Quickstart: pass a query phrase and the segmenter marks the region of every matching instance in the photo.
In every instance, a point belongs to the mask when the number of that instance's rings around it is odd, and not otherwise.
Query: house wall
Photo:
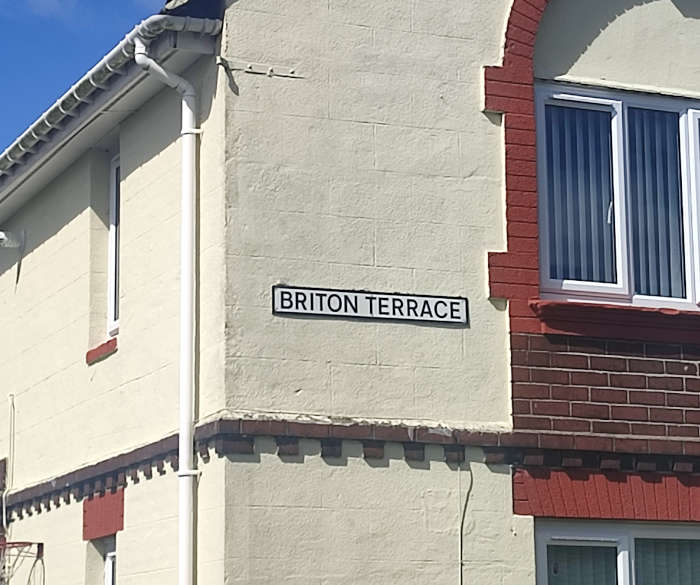
[[[542,18],[538,32],[535,56],[535,77],[547,79],[557,79],[611,86],[619,86],[651,91],[697,97],[700,93],[697,89],[700,78],[700,67],[694,59],[668,57],[694,55],[700,46],[700,10],[693,0],[594,0],[583,2],[572,0],[550,0]]]
[[[10,424],[6,397],[13,393],[15,407],[13,488],[17,490],[164,437],[177,429],[179,297],[180,100],[176,93],[167,88],[126,119],[114,134],[85,154],[2,226],[6,230],[27,233],[26,251],[19,265],[15,250],[0,250],[0,307],[3,395],[0,399],[0,459],[8,455]],[[202,61],[186,73],[202,92],[202,117],[199,245],[201,250],[198,264],[200,312],[199,353],[200,393],[197,410],[202,417],[223,407],[223,238],[223,201],[222,108],[215,97],[219,73],[212,60]],[[86,365],[85,352],[106,340],[106,290],[109,160],[119,152],[122,178],[120,320],[117,352],[92,366]]]
[[[222,52],[232,69],[226,103],[227,287],[226,404],[230,410],[442,423],[507,427],[510,423],[505,305],[488,300],[486,252],[504,247],[503,147],[500,120],[482,113],[482,66],[499,61],[509,1],[361,2],[307,0],[293,4],[241,0],[227,10]],[[277,284],[462,296],[470,299],[470,327],[463,329],[403,324],[284,318],[271,315],[270,287]],[[300,79],[246,74],[234,68],[251,62],[299,72]]]
[[[427,446],[425,462],[405,462],[401,444],[387,443],[383,460],[363,460],[361,442],[344,441],[340,458],[321,458],[319,441],[301,440],[299,457],[278,457],[273,439],[257,439],[254,456],[229,456],[226,465],[226,582],[232,584],[264,584],[280,582],[340,585],[365,581],[381,584],[406,583],[460,583],[460,546],[465,582],[483,585],[534,585],[534,519],[511,514],[511,477],[508,465],[485,466],[480,449],[468,449],[462,465],[445,463],[441,446]],[[464,520],[460,543],[462,516]]]
[[[572,336],[555,339],[527,329],[510,337],[506,295],[489,295],[487,253],[505,249],[507,235],[537,243],[535,176],[524,176],[518,196],[535,202],[513,213],[510,167],[504,165],[504,133],[510,149],[527,157],[534,144],[534,121],[521,112],[517,128],[497,115],[483,113],[484,66],[501,62],[509,0],[352,2],[341,0],[301,0],[293,5],[265,0],[238,0],[227,9],[220,67],[204,62],[188,72],[203,92],[198,275],[199,292],[198,417],[203,421],[225,412],[296,418],[381,421],[525,431],[511,436],[511,447],[614,449],[612,419],[625,440],[639,427],[647,453],[654,432],[697,434],[696,355],[683,345],[670,354],[643,342],[633,351],[610,340],[594,343]],[[7,362],[7,390],[15,395],[16,417],[13,487],[17,489],[162,438],[177,428],[179,157],[179,99],[168,89],[132,114],[118,130],[122,169],[122,312],[117,353],[88,368],[84,352],[100,341],[104,307],[104,198],[93,188],[103,180],[111,152],[90,151],[6,224],[9,230],[27,230],[29,244],[20,271],[10,256],[0,257],[0,323],[7,332],[0,345]],[[273,437],[255,439],[252,455],[231,454],[202,466],[197,508],[199,580],[206,583],[351,582],[359,575],[381,583],[449,581],[505,585],[534,584],[534,519],[514,515],[511,467],[489,464],[480,448],[467,448],[465,464],[447,464],[442,446],[427,445],[425,461],[407,461],[401,443],[386,444],[384,459],[365,460],[362,442],[342,441],[342,457],[322,457],[320,442],[302,438],[300,456],[279,455]],[[470,299],[469,328],[273,317],[269,291],[278,284],[463,296]],[[176,572],[176,480],[170,472],[126,486],[125,529],[117,536],[120,584],[171,582]],[[11,538],[45,541],[47,568],[56,583],[82,583],[87,545],[80,539],[81,505],[75,501],[13,522]],[[567,67],[564,56],[535,58],[538,75],[579,81],[606,65],[617,19],[581,48],[582,56]],[[694,12],[687,2],[625,3],[616,14],[623,21],[650,9],[660,22]],[[553,37],[563,3],[553,0],[537,49],[541,54]],[[299,77],[256,76],[239,70],[248,63],[295,70]],[[528,285],[537,295],[537,268],[527,268]],[[672,90],[691,74],[663,77]],[[538,442],[540,430],[557,434],[558,442]],[[9,453],[9,434],[2,433],[0,457]],[[7,413],[0,408],[0,429],[10,429]],[[677,28],[687,37],[695,24],[684,21]],[[579,444],[576,431],[598,440]],[[683,388],[649,386],[657,379]],[[237,449],[253,439],[234,437]],[[537,256],[533,249],[515,249],[524,256]],[[532,435],[535,444],[516,442]]]
[[[177,475],[170,470],[162,476],[156,473],[150,480],[139,474],[138,482],[130,481],[124,491],[124,529],[116,534],[117,582],[121,585],[145,585],[177,582],[178,537],[177,522],[178,500]],[[83,502],[72,499],[69,503],[62,500],[59,506],[53,505],[50,510],[39,511],[38,506],[32,514],[12,523],[8,540],[44,543],[44,562],[34,567],[31,559],[24,560],[12,582],[38,584],[85,585],[94,582],[102,584],[103,560],[95,555],[91,544],[83,539]],[[198,543],[197,568],[199,583],[224,584],[224,534],[225,508],[224,493],[226,464],[223,459],[213,458],[209,463],[201,465],[203,473],[199,481],[198,529],[196,539]],[[100,575],[97,581],[86,580],[95,574]],[[43,570],[45,581],[40,580]]]

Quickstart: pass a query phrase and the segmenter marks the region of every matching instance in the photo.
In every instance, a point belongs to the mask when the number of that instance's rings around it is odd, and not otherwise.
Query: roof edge
[[[166,31],[198,33],[204,35],[217,36],[221,30],[223,21],[219,20],[165,15],[160,14],[149,17],[135,27],[108,53],[33,123],[11,144],[0,155],[0,194],[3,190],[4,184],[17,168],[25,163],[26,155],[36,153],[39,161],[42,155],[35,151],[44,143],[50,142],[55,131],[61,128],[61,123],[67,118],[80,118],[80,105],[92,102],[91,96],[97,92],[109,90],[110,79],[123,73],[121,69],[134,59],[134,42],[137,37],[149,44]]]

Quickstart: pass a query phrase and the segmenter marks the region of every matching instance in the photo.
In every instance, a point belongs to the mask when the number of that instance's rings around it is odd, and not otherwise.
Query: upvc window
[[[700,585],[700,532],[696,525],[661,525],[657,524],[540,520],[536,526],[536,551],[537,585]]]
[[[700,104],[681,98],[668,98],[625,92],[590,90],[559,84],[541,84],[537,89],[538,174],[539,178],[542,293],[547,296],[663,307],[697,308],[700,272],[696,264],[699,257],[697,236],[698,165],[700,157]]]
[[[121,178],[119,157],[115,157],[110,164],[109,226],[108,247],[108,276],[107,305],[107,333],[112,336],[118,334],[119,324],[119,287],[120,265],[119,258],[120,236],[120,186]]]

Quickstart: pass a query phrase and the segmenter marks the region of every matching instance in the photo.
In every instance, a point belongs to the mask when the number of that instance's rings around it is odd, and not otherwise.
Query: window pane
[[[684,244],[681,197],[679,117],[677,113],[634,108],[628,109],[629,162],[629,208],[633,256],[635,292],[639,294],[681,298],[685,297]]]
[[[548,585],[617,585],[616,548],[605,546],[571,546],[549,545],[547,549],[548,573]]]
[[[636,585],[700,585],[700,540],[636,539],[635,544],[635,565]]]
[[[617,282],[614,243],[615,239],[613,209],[611,112],[551,105],[546,105],[545,110],[546,142],[546,181],[548,197],[549,261],[549,278],[608,283]]]
[[[114,321],[118,321],[119,317],[119,260],[120,238],[120,187],[121,181],[120,166],[116,166],[114,179],[115,183],[114,187],[115,191],[114,202],[114,244],[115,250],[113,271],[114,269],[114,288],[111,292],[113,295],[113,301],[114,313],[112,317]]]

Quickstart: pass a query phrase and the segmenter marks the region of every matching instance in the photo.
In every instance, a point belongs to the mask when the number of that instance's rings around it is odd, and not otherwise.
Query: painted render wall
[[[169,469],[163,477],[155,473],[152,479],[147,480],[141,476],[138,483],[129,482],[124,494],[124,530],[117,533],[116,540],[117,568],[117,582],[121,585],[145,585],[173,583],[177,581],[177,501],[178,495],[176,474]],[[101,560],[89,556],[90,543],[82,540],[83,502],[73,502],[28,516],[11,525],[10,539],[44,543],[44,569],[46,585],[90,585],[91,581],[86,579],[88,565],[94,573],[100,570]],[[209,463],[200,465],[203,471],[199,484],[197,575],[200,583],[219,585],[224,583],[224,557],[225,505],[224,494],[226,462],[213,456]],[[29,580],[31,564],[25,561],[12,582],[41,585],[40,574],[41,568],[34,569],[33,580]]]
[[[401,444],[387,443],[384,460],[363,460],[361,442],[345,441],[341,458],[322,459],[319,441],[301,440],[299,457],[278,457],[273,439],[257,439],[254,456],[231,456],[226,463],[226,535],[225,578],[228,585],[270,585],[283,581],[291,585],[346,585],[365,582],[380,585],[405,585],[474,583],[480,585],[534,585],[534,519],[511,514],[511,476],[509,466],[484,466],[482,451],[469,448],[463,467],[445,464],[441,446],[427,446],[425,462],[405,462]],[[466,505],[463,535],[463,581],[460,581],[460,523]]]
[[[503,140],[500,119],[482,114],[483,66],[500,62],[508,0],[375,1],[303,0],[289,4],[265,0],[240,0],[227,9],[222,54],[232,64],[253,62],[281,69],[294,67],[303,79],[273,78],[232,71],[226,101],[227,273],[227,407],[232,410],[392,420],[415,420],[464,426],[509,426],[509,408],[506,307],[488,300],[486,253],[504,248]],[[403,324],[280,318],[271,315],[270,288],[275,284],[465,296],[470,300],[471,326],[465,330]]]
[[[226,585],[270,585],[282,579],[289,584],[338,585],[370,580],[377,585],[439,583],[459,583],[460,524],[464,513],[462,548],[463,582],[484,585],[534,585],[534,520],[530,518],[511,514],[511,474],[508,465],[485,466],[480,449],[468,448],[462,467],[445,463],[441,446],[427,446],[425,462],[405,462],[401,444],[387,443],[384,460],[365,461],[360,442],[344,441],[342,458],[321,458],[319,441],[301,440],[299,457],[278,457],[273,438],[258,438],[255,443],[255,455],[232,455],[200,464],[197,551],[198,582]],[[124,530],[116,536],[118,583],[126,585],[172,584],[177,574],[177,475],[168,469],[165,475],[129,483],[125,490]],[[82,502],[72,502],[12,523],[11,539],[44,541],[46,584],[84,585],[89,543],[82,541]],[[19,582],[26,583],[26,572],[21,572]]]
[[[8,454],[9,423],[6,395],[15,394],[16,413],[14,489],[18,489],[157,440],[177,431],[179,296],[180,98],[167,88],[122,122],[117,134],[83,156],[2,226],[11,231],[27,230],[27,249],[18,275],[15,250],[0,250],[0,315],[3,389],[0,398],[0,459]],[[202,417],[223,407],[224,206],[223,202],[222,105],[215,100],[219,72],[212,59],[202,59],[185,74],[199,86],[205,97],[201,109],[204,121],[201,142],[202,175],[200,186],[200,310],[199,364],[201,390],[198,407]],[[122,178],[120,324],[117,353],[90,367],[85,364],[85,352],[106,340],[107,197],[109,160],[118,149],[121,159]]]
[[[700,98],[700,63],[692,57],[700,51],[700,5],[693,0],[589,0],[582,2],[575,0],[551,0],[540,24],[535,52],[535,75],[539,78],[564,80],[690,96]]]

